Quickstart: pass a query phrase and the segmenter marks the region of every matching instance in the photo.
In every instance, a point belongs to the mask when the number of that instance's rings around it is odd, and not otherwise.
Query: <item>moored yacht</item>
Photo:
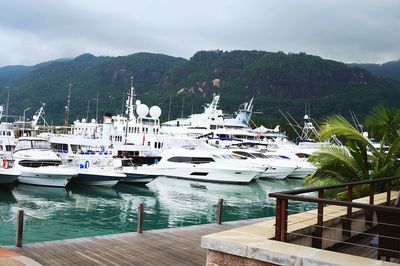
[[[21,137],[17,143],[13,156],[15,161],[14,166],[17,171],[22,172],[18,179],[20,183],[35,185],[61,187],[65,187],[69,181],[76,173],[76,171],[60,166],[61,160],[51,149],[50,144],[44,139],[36,137]]]
[[[241,166],[237,166],[231,163],[216,162],[211,153],[205,150],[191,149],[181,149],[172,149],[164,152],[162,158],[158,164],[154,166],[154,170],[160,175],[172,177],[202,181],[228,183],[247,183],[257,178],[260,174],[260,170]]]

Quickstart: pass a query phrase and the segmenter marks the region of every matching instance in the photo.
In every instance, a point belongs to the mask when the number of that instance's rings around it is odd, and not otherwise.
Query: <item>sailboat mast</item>
[[[70,82],[69,86],[69,90],[67,98],[67,105],[65,107],[65,117],[64,124],[67,125],[68,125],[68,122],[70,110],[70,101],[72,88],[72,84]]]

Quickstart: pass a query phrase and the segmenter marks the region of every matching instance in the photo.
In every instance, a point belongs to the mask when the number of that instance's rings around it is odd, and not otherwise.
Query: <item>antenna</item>
[[[185,98],[183,95],[182,103],[181,116],[181,118],[183,118],[183,114],[184,106]]]
[[[70,102],[71,94],[72,86],[70,82],[69,86],[69,90],[67,98],[67,105],[65,107],[65,117],[64,124],[66,125],[68,124],[68,120],[70,111]]]
[[[6,122],[8,122],[9,107],[10,90],[10,87],[5,87],[8,88],[7,104],[6,107],[6,116],[5,114],[6,118]]]
[[[87,112],[86,119],[88,122],[89,118],[89,111],[90,103],[90,99],[88,99],[87,106]]]
[[[99,97],[99,91],[97,90],[96,105],[96,124],[98,121],[98,111]]]
[[[167,121],[170,121],[170,116],[171,106],[172,96],[172,92],[170,93],[169,102],[168,117]]]

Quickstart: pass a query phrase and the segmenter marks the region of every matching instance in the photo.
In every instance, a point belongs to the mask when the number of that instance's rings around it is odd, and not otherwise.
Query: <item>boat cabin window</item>
[[[66,153],[68,152],[68,144],[58,143],[51,143],[51,147],[53,151],[57,152]]]
[[[300,158],[308,158],[311,156],[309,154],[301,153],[296,153],[296,155]]]
[[[235,154],[249,158],[254,158],[252,159],[256,158],[255,156],[247,152],[241,151],[233,151],[234,155]]]
[[[80,153],[82,151],[80,145],[72,145],[71,143],[71,149],[74,154],[78,153],[79,152]]]
[[[206,163],[215,162],[213,158],[207,157],[190,157],[180,156],[176,156],[168,159],[167,161],[172,162],[181,163],[200,164]]]
[[[253,155],[258,158],[268,158],[268,156],[263,155],[265,154],[257,153],[250,153]]]
[[[12,153],[15,149],[15,145],[5,145],[6,151],[11,151]]]

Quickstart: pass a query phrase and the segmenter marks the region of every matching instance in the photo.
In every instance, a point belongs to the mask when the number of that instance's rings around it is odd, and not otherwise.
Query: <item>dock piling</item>
[[[16,240],[16,247],[22,247],[23,228],[24,212],[24,210],[19,210],[17,216],[17,223]]]
[[[221,199],[218,199],[218,205],[217,220],[217,224],[221,225],[222,221],[222,215],[223,203],[223,199],[219,198]]]
[[[140,203],[138,207],[138,215],[137,232],[139,233],[143,233],[143,218],[144,204],[142,203]]]

